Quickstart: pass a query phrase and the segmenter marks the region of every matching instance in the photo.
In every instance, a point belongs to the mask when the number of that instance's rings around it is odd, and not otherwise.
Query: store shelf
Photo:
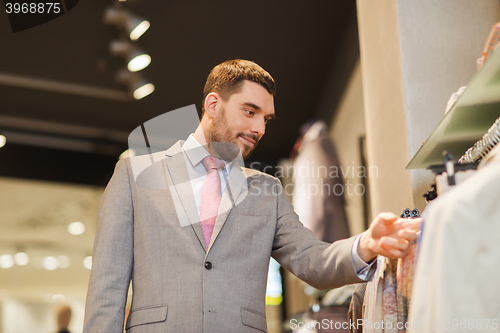
[[[487,60],[480,71],[474,76],[461,96],[451,110],[447,113],[407,165],[405,169],[419,169],[443,163],[442,156],[443,149],[452,152],[456,161],[477,141],[483,136],[500,115],[500,51],[496,50]]]

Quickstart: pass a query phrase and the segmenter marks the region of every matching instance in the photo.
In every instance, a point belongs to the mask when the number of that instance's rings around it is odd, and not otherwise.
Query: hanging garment
[[[293,204],[295,211],[299,216],[301,222],[312,231],[319,240],[332,243],[337,240],[350,237],[344,205],[344,193],[345,187],[339,162],[333,142],[329,136],[324,122],[316,121],[307,131],[301,139],[299,151],[293,165],[294,175],[294,187]]]
[[[500,243],[498,239],[500,232],[500,146],[496,146],[479,166],[478,171],[459,185],[431,202],[424,213],[425,229],[422,235],[415,272],[409,316],[409,333],[422,332],[444,332],[457,331],[498,332],[500,313],[500,285],[497,281],[500,274]]]
[[[367,283],[360,283],[356,285],[356,286],[353,292],[350,305],[349,304],[348,317],[349,326],[348,331],[350,333],[363,333],[363,325],[357,325],[362,321],[364,316],[365,306],[364,302]]]
[[[383,329],[382,325],[383,321],[383,296],[384,274],[386,267],[386,258],[382,256],[378,256],[377,261],[377,270],[374,274],[373,279],[369,282],[367,284],[365,295],[365,309],[363,319],[363,332],[368,333],[382,333]]]
[[[482,56],[481,57],[477,59],[477,68],[479,71],[482,67],[484,62],[489,55],[498,48],[500,39],[500,22],[494,24],[491,30],[486,43],[482,52]]]
[[[413,284],[414,270],[417,251],[417,244],[412,244],[405,258],[401,259],[391,259],[379,256],[377,265],[379,269],[374,275],[373,280],[355,290],[349,311],[349,318],[351,323],[359,323],[360,313],[363,318],[363,325],[355,325],[349,332],[400,333],[406,332],[409,303],[411,299],[411,293]],[[362,305],[356,304],[356,300],[359,296],[356,291],[361,289],[365,297]]]
[[[448,180],[448,176],[447,172],[444,172],[440,174],[435,176],[436,189],[438,196],[442,195],[464,181],[469,177],[477,171],[475,170],[468,170],[466,171],[459,171],[454,173],[455,179],[455,185],[449,185]]]
[[[398,313],[397,324],[398,332],[402,333],[406,332],[406,326],[409,308],[409,303],[411,299],[412,289],[413,285],[414,271],[416,260],[417,248],[417,244],[412,244],[405,258],[398,259],[397,272],[397,315]]]
[[[383,291],[383,298],[382,305],[383,309],[384,331],[386,333],[397,333],[398,331],[397,325],[398,317],[397,292],[397,270],[398,262],[396,259],[392,259],[386,258],[386,268],[384,272]]]
[[[322,298],[320,303],[322,307],[330,307],[345,306],[349,306],[354,291],[357,285],[353,284],[349,285],[346,285],[339,288],[329,290]]]

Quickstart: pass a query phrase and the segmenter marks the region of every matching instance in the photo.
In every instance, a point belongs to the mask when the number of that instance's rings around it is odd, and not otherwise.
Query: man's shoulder
[[[138,177],[142,174],[142,178],[146,177],[157,177],[163,175],[163,166],[162,162],[170,158],[178,159],[178,156],[182,156],[180,147],[184,141],[179,141],[168,149],[154,152],[139,152],[139,154],[123,158],[118,161],[115,168],[115,173],[127,173],[137,181]]]
[[[248,179],[249,178],[254,178],[265,179],[269,181],[279,181],[279,179],[269,174],[262,172],[258,170],[247,168],[243,168],[244,171]]]
[[[122,158],[117,162],[117,166],[121,166],[130,165],[134,169],[140,169],[142,170],[166,158],[167,156],[166,154],[168,150],[158,152],[132,156]]]
[[[140,151],[133,153],[133,154],[119,160],[118,163],[126,164],[130,164],[135,165],[138,167],[143,166],[148,166],[169,157],[177,156],[177,155],[182,153],[181,147],[185,141],[180,140],[168,148],[164,150],[159,150],[152,152],[148,150]]]

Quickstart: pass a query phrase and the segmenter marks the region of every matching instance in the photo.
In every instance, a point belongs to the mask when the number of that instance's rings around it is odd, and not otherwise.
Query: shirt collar
[[[205,157],[210,156],[209,152],[193,137],[193,134],[190,134],[188,138],[183,145],[182,148],[193,168],[196,168],[202,161]],[[227,163],[223,160],[227,172],[229,173],[232,163]]]

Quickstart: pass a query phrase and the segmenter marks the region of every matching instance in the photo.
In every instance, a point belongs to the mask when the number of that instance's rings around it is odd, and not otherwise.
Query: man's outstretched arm
[[[369,229],[360,235],[337,241],[332,244],[319,241],[309,229],[305,228],[299,220],[285,194],[282,190],[278,196],[277,213],[277,227],[273,247],[272,256],[289,271],[315,288],[322,289],[336,288],[346,284],[362,282],[370,279],[375,270],[375,261],[371,262],[378,254],[393,258],[398,257],[404,257],[410,245],[417,237],[414,229],[418,229],[421,219],[408,220],[404,219],[398,219],[393,213],[380,213],[372,223]],[[356,255],[362,262],[357,266]],[[281,185],[276,179],[276,187]]]

